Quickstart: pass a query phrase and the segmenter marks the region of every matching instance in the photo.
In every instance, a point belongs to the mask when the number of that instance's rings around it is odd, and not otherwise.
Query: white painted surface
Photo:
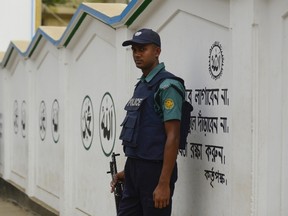
[[[254,216],[287,215],[287,152],[287,62],[287,22],[288,4],[281,0],[270,2],[256,1],[184,1],[161,0],[152,2],[129,28],[119,25],[116,29],[88,15],[84,19],[66,47],[57,47],[45,39],[41,40],[31,57],[24,58],[20,55],[13,53],[6,66],[0,69],[1,95],[0,110],[2,114],[3,136],[0,140],[0,172],[4,177],[26,190],[28,195],[35,197],[65,216],[78,215],[115,215],[114,199],[109,190],[110,175],[105,173],[109,168],[110,154],[112,150],[120,153],[118,168],[123,168],[125,161],[119,139],[120,124],[125,114],[123,108],[132,93],[136,79],[142,74],[134,65],[130,48],[122,48],[121,43],[132,35],[135,30],[144,27],[153,28],[160,33],[162,40],[162,52],[160,58],[166,65],[166,69],[184,78],[187,90],[187,99],[191,101],[194,107],[192,115],[193,123],[187,150],[178,156],[179,176],[174,197],[173,216],[212,216],[238,216],[249,215]],[[27,100],[27,138],[20,137],[13,132],[13,104],[16,99],[19,103]],[[55,98],[59,103],[59,138],[57,142],[53,139],[52,116],[52,105]],[[41,141],[39,126],[39,110],[42,99],[46,105],[46,138]],[[214,122],[209,128],[201,128],[201,123],[205,120]],[[212,57],[217,57],[220,63],[212,65]],[[210,150],[218,150],[214,158]]]

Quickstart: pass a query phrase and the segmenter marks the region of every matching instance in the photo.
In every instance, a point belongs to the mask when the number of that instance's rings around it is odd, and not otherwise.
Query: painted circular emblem
[[[26,101],[24,101],[26,100],[22,101],[21,110],[21,125],[22,133],[22,137],[25,138],[27,134],[27,124],[26,109]]]
[[[81,132],[82,142],[85,149],[88,150],[90,149],[92,143],[94,131],[94,118],[92,102],[89,96],[86,96],[83,101],[82,105],[81,114],[81,123],[80,121],[81,127]]]
[[[52,136],[55,143],[57,143],[59,140],[60,135],[59,132],[59,104],[56,98],[53,102],[52,106],[52,110],[51,114],[52,118]]]
[[[47,119],[46,106],[44,101],[42,100],[40,104],[39,113],[39,129],[40,137],[42,141],[45,139],[46,133],[47,123]]]
[[[224,58],[221,44],[220,43],[216,41],[211,47],[210,49],[209,56],[209,72],[212,78],[215,79],[215,80],[220,78],[223,72]]]
[[[171,99],[169,98],[165,100],[164,105],[165,109],[169,109],[168,110],[173,108],[174,106],[174,101]]]
[[[14,101],[13,110],[13,119],[14,133],[16,134],[18,133],[19,125],[19,111],[18,104],[17,100]]]
[[[116,130],[116,115],[114,103],[111,94],[107,91],[102,98],[100,105],[99,122],[99,134],[101,146],[103,151],[106,156],[110,156],[113,150],[115,144]]]

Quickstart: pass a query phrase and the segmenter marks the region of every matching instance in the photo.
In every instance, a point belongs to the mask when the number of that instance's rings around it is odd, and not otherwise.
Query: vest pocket
[[[122,130],[120,135],[120,139],[126,142],[123,142],[128,146],[136,146],[135,142],[130,142],[132,141],[133,141],[133,137],[135,133],[136,124],[137,120],[137,116],[128,116],[130,115],[126,116],[121,125],[122,126]],[[130,143],[128,145],[125,143],[128,142]]]

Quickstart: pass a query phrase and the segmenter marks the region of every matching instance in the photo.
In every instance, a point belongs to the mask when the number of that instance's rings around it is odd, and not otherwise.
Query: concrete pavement
[[[0,197],[0,216],[41,216],[28,210],[18,205],[17,203],[7,199]]]

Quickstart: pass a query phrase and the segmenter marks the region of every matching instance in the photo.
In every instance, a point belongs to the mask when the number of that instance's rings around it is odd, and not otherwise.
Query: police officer
[[[134,34],[132,39],[123,42],[122,46],[127,46],[131,45],[132,49],[134,62],[138,68],[142,70],[142,75],[136,86],[132,97],[125,106],[126,116],[122,124],[122,129],[120,137],[127,158],[124,171],[117,173],[111,183],[111,193],[117,181],[124,181],[124,189],[118,212],[118,216],[171,216],[172,199],[175,183],[177,179],[177,166],[176,162],[180,138],[180,131],[181,109],[184,98],[185,90],[181,79],[166,71],[164,63],[159,63],[159,56],[161,52],[161,42],[158,33],[150,29],[141,29]]]

